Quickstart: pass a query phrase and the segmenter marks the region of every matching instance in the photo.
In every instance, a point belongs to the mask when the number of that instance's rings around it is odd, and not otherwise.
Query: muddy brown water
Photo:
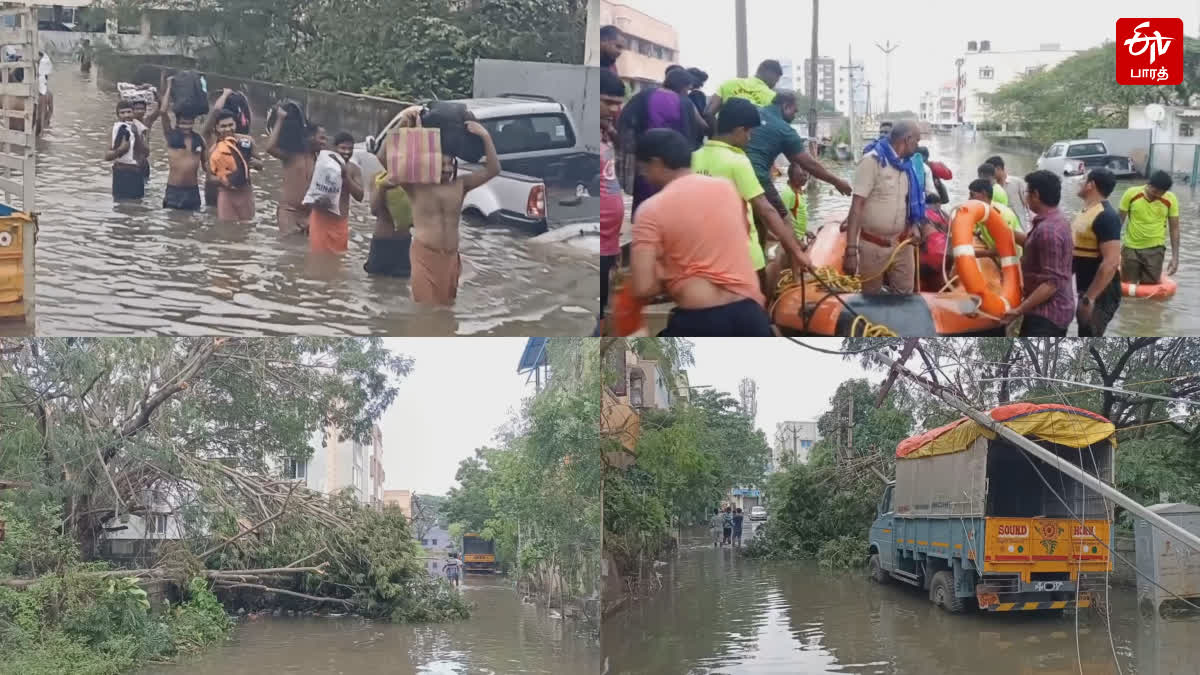
[[[218,224],[211,209],[198,214],[172,212],[160,208],[166,175],[165,147],[158,124],[151,134],[152,176],[142,203],[113,205],[109,165],[102,160],[115,114],[115,86],[64,66],[51,79],[56,101],[53,124],[38,144],[38,209],[42,212],[37,250],[37,331],[46,335],[113,334],[196,334],[443,335],[466,334],[529,335],[590,335],[598,305],[598,261],[562,245],[532,243],[528,235],[467,221],[463,224],[461,251],[464,266],[457,303],[451,311],[421,308],[411,303],[407,280],[369,278],[363,270],[372,228],[366,204],[352,204],[350,251],[339,257],[312,258],[302,237],[279,239],[274,218],[280,172],[278,161],[267,157],[265,170],[254,175],[257,218],[252,225]],[[326,121],[332,134],[337,121]]]
[[[595,632],[581,623],[553,618],[544,609],[523,602],[501,578],[467,576],[462,592],[476,606],[469,621],[418,625],[367,621],[355,618],[285,617],[244,620],[235,630],[231,640],[194,659],[144,670],[142,675],[257,675],[281,673],[330,674],[386,673],[390,675],[469,675],[599,673],[601,669],[600,644]]]
[[[658,593],[610,617],[601,627],[610,674],[742,675],[851,673],[899,675],[966,672],[973,675],[1080,674],[1074,614],[1045,615],[1024,613],[952,615],[932,605],[923,591],[901,584],[879,585],[869,582],[865,573],[830,573],[805,562],[762,562],[746,558],[729,549],[714,549],[703,532],[687,536],[676,561],[661,569],[663,587]],[[1110,593],[1112,645],[1102,616],[1090,610],[1079,614],[1079,649],[1085,674],[1193,675],[1200,670],[1200,618],[1168,620],[1139,615],[1133,590],[1115,589]]]

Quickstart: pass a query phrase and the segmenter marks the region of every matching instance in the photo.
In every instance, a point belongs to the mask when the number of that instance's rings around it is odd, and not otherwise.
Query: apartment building
[[[677,31],[674,27],[629,5],[611,0],[600,0],[600,25],[613,25],[623,32],[627,48],[617,62],[617,69],[622,79],[636,92],[647,85],[661,83],[668,66],[679,62],[679,40]]]

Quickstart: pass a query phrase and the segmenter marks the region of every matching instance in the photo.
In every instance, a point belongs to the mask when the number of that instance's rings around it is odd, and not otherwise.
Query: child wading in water
[[[449,581],[455,588],[459,588],[461,567],[457,552],[451,552],[447,561],[444,566],[444,571]]]

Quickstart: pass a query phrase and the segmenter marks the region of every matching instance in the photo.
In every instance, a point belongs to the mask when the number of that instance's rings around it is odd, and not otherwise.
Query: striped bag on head
[[[385,140],[386,165],[391,178],[397,183],[420,184],[435,184],[441,182],[442,168],[441,138],[439,129],[422,127],[401,127],[392,131]]]

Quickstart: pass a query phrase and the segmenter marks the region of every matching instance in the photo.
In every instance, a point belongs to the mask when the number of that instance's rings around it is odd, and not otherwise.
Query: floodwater
[[[274,221],[280,164],[268,156],[265,170],[254,174],[257,217],[255,224],[218,224],[213,209],[195,215],[160,209],[166,176],[165,144],[158,124],[151,134],[152,174],[143,203],[113,205],[109,164],[102,160],[115,116],[115,85],[64,67],[51,80],[56,102],[52,125],[39,142],[37,206],[41,213],[37,257],[37,332],[43,335],[116,334],[187,334],[442,335],[587,335],[593,330],[598,301],[597,260],[566,245],[531,242],[528,236],[502,228],[463,223],[461,245],[463,270],[457,302],[452,310],[421,308],[410,301],[407,279],[369,278],[363,270],[372,230],[367,204],[352,204],[350,250],[339,257],[313,258],[303,237],[280,238]],[[332,135],[337,121],[327,121]]]
[[[1105,334],[1112,336],[1200,336],[1200,206],[1191,193],[1191,188],[1177,180],[1173,190],[1180,200],[1181,255],[1179,272],[1174,277],[1179,286],[1176,296],[1166,301],[1123,298],[1119,310]],[[946,184],[953,205],[967,199],[967,186],[976,176],[976,168],[989,157],[997,154],[1005,157],[1007,170],[1013,175],[1022,176],[1036,168],[1037,155],[1027,151],[1008,148],[996,148],[983,137],[972,143],[953,136],[935,135],[921,140],[930,149],[931,159],[945,162],[951,169],[955,177]],[[849,210],[849,198],[840,195],[826,184],[810,180],[816,185],[809,188],[810,225],[816,226],[832,215],[843,216]],[[1079,178],[1066,179],[1061,206],[1072,219],[1080,210],[1082,202],[1076,195],[1079,185]],[[1110,201],[1116,207],[1122,194],[1129,186],[1142,183],[1144,179],[1118,182]],[[849,179],[852,173],[851,164],[826,163],[837,167],[839,173]]]
[[[581,624],[549,617],[544,608],[522,603],[510,586],[498,578],[467,576],[462,592],[476,606],[470,619],[464,622],[416,625],[366,621],[352,618],[267,618],[241,623],[230,641],[193,660],[151,668],[144,675],[256,675],[282,673],[328,674],[381,673],[392,675],[470,675],[600,673],[600,641]]]
[[[924,592],[903,584],[878,585],[868,581],[865,572],[830,573],[808,562],[764,562],[747,559],[728,548],[714,549],[704,533],[685,539],[676,562],[661,569],[663,588],[654,595],[610,617],[601,627],[610,674],[639,675],[880,673],[890,675],[969,672],[975,675],[1048,675],[1094,674],[1195,675],[1200,663],[1200,619],[1170,620],[1139,616],[1132,590],[1111,591],[1112,644],[1102,615],[1091,610],[1079,613],[1077,650],[1075,614],[950,614],[932,605]]]

